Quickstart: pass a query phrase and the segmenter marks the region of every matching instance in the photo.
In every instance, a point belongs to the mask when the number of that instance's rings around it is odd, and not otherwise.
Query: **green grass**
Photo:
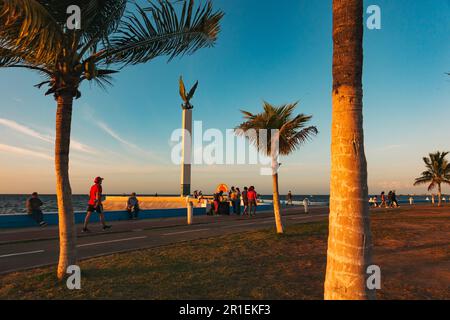
[[[243,233],[187,242],[156,248],[101,257],[80,262],[82,273],[82,290],[69,291],[64,283],[57,283],[55,266],[0,276],[0,299],[226,299],[322,299],[326,264],[326,255],[328,227],[326,221],[289,226],[281,237],[271,229]],[[378,299],[450,299],[448,288],[450,281],[450,248],[448,241],[450,212],[448,208],[405,208],[397,210],[386,210],[372,211],[372,231],[374,242],[374,263],[380,266],[382,271],[382,288],[377,294]]]

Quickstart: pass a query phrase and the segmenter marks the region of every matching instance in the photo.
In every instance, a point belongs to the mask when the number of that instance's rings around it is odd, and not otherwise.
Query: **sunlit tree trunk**
[[[272,175],[273,189],[273,202],[274,214],[277,232],[278,233],[280,234],[284,232],[281,218],[280,205],[279,195],[278,178],[278,173],[276,173]]]
[[[57,272],[58,279],[63,279],[66,274],[67,266],[76,264],[76,233],[72,200],[72,193],[69,178],[69,155],[72,109],[73,97],[70,95],[62,95],[57,98],[56,130],[55,153],[56,185],[56,189],[58,204],[59,234],[60,244],[59,262]]]
[[[333,0],[333,41],[334,45],[333,58],[332,127],[330,202],[329,231],[324,299],[341,300],[366,299],[375,298],[374,292],[368,289],[366,283],[367,276],[366,271],[371,262],[371,251],[372,247],[368,201],[367,168],[364,147],[362,105],[363,28],[363,0]]]
[[[442,205],[442,192],[441,185],[439,182],[438,187],[438,206],[441,207]]]

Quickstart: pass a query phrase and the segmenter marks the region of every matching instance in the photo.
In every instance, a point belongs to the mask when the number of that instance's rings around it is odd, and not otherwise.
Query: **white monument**
[[[182,108],[182,127],[183,131],[182,140],[183,147],[182,151],[181,172],[181,183],[180,192],[181,196],[186,196],[190,195],[191,179],[192,146],[192,113],[193,107],[190,102],[196,90],[198,85],[198,80],[195,84],[187,94],[185,87],[182,77],[180,77],[180,95],[183,101]]]

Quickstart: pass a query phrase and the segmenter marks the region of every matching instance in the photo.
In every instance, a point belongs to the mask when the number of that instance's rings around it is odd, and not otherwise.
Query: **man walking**
[[[98,213],[102,226],[103,232],[111,228],[111,226],[105,224],[103,209],[102,202],[102,182],[104,179],[100,177],[96,177],[94,180],[94,185],[91,187],[90,191],[88,207],[83,229],[82,232],[86,233],[91,231],[87,228],[89,221],[91,215],[94,211]]]
[[[240,188],[237,187],[236,190],[235,207],[236,205],[236,214],[240,216],[241,214],[241,193]]]
[[[244,189],[242,193],[242,199],[244,207],[243,214],[244,215],[250,214],[248,212],[249,201],[248,198],[248,188],[246,187],[244,187]]]
[[[290,190],[287,195],[287,205],[291,205],[292,207],[293,203],[293,198],[292,193]]]
[[[249,216],[256,215],[257,199],[257,194],[254,187],[255,186],[251,186],[248,191],[247,196],[249,204]]]
[[[39,199],[38,194],[37,192],[33,192],[30,198],[26,200],[26,204],[27,212],[30,216],[39,226],[43,227],[47,226],[47,224],[43,219],[43,214],[41,208],[43,204],[43,202]]]

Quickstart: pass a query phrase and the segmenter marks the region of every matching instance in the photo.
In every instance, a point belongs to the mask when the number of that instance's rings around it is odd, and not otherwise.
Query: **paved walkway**
[[[110,254],[166,245],[186,241],[274,227],[273,212],[259,212],[256,217],[222,216],[195,216],[193,225],[186,225],[186,218],[170,218],[115,222],[111,231],[102,232],[99,224],[91,224],[92,234],[81,234],[81,226],[77,225],[78,237],[78,259],[83,259]],[[58,238],[58,228],[53,226],[45,228],[31,228],[0,231],[0,274],[44,266],[56,264],[58,260],[59,249]],[[303,223],[328,219],[328,207],[311,208],[310,213],[305,215],[302,207],[283,208],[284,225]]]

